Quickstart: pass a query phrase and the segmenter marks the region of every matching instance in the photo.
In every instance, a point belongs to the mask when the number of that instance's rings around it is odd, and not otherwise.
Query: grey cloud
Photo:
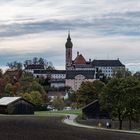
[[[98,9],[99,7],[102,8],[104,3],[106,7],[108,3],[117,2],[116,0],[112,1],[108,0],[104,0],[103,3],[95,1],[89,0],[85,2],[84,0],[80,0],[74,1],[75,0],[68,1],[68,5],[64,0],[59,1],[55,0],[32,0],[30,1],[26,0],[22,1],[16,0],[11,0],[10,2],[14,4],[19,4],[23,6],[27,6],[27,4],[30,8],[34,5],[40,5],[40,9],[42,6],[46,7],[46,11],[48,5],[51,8],[57,9],[59,14],[56,13],[56,17],[53,19],[49,19],[51,18],[46,16],[46,19],[41,21],[40,20],[39,16],[31,15],[26,15],[24,18],[24,15],[16,15],[16,17],[13,21],[13,24],[9,24],[5,23],[11,21],[6,21],[1,23],[0,26],[0,37],[7,37],[16,36],[34,33],[38,33],[46,31],[53,31],[70,29],[75,30],[81,30],[86,29],[89,33],[93,33],[105,35],[128,35],[139,36],[140,34],[140,21],[139,17],[140,15],[140,11],[135,11],[135,9],[130,10],[132,11],[123,12],[121,11],[115,12],[110,9],[108,12],[103,12],[102,9]],[[126,2],[122,1],[120,3],[128,3],[131,1],[130,0]],[[59,15],[64,17],[63,19],[59,19]],[[135,0],[133,2],[138,2],[139,1]],[[96,9],[98,13],[100,14],[96,13]],[[6,1],[9,2],[8,0]],[[102,11],[101,13],[99,12]]]
[[[0,21],[0,38],[2,39],[8,37],[14,37],[14,39],[19,36],[37,33],[42,33],[48,31],[48,35],[50,33],[60,35],[59,32],[63,33],[70,28],[74,33],[75,38],[81,38],[83,37],[87,39],[92,40],[93,46],[95,42],[93,39],[94,35],[100,38],[116,36],[116,37],[120,36],[124,36],[128,37],[129,42],[129,36],[134,36],[132,37],[140,36],[140,12],[139,8],[140,0],[104,0],[100,1],[94,0],[60,0],[62,1],[54,0],[23,0],[25,1],[19,0],[1,0],[0,4],[9,3],[13,5],[18,6],[22,9],[24,7],[29,7],[22,10],[26,10],[19,14],[18,13],[13,17],[4,21]],[[9,54],[1,55],[2,63],[11,60],[17,59],[25,60],[30,57],[37,56],[47,57],[50,61],[55,62],[59,60],[62,64],[64,56],[63,52],[54,51],[53,46],[51,50],[47,50],[46,53],[42,52],[43,53],[34,53],[36,52],[24,54],[19,59],[16,53],[15,55]],[[139,54],[134,52],[138,52],[138,49],[132,53],[127,50],[128,54],[124,53],[119,47],[116,51],[110,49],[106,50],[104,46],[108,46],[104,43],[101,47],[97,46],[94,48],[96,53],[99,58],[103,57],[104,53],[108,51],[116,56],[119,52],[124,61],[128,62],[132,61],[139,60]],[[84,47],[80,41],[79,46],[83,48],[88,45],[91,47],[91,54],[92,53],[93,47],[86,42]],[[86,51],[89,55],[90,51],[86,47]],[[117,42],[116,42],[110,45],[116,46]],[[118,46],[126,44],[121,42]],[[48,8],[50,8],[52,12],[47,11]],[[37,8],[38,11],[35,11],[37,6],[41,8]],[[129,44],[126,45],[130,46],[130,42]],[[43,10],[40,12],[42,8]]]
[[[111,15],[105,15],[99,18],[93,18],[93,19],[89,21],[84,19],[60,20],[47,20],[39,22],[33,22],[32,18],[30,19],[23,19],[23,21],[30,20],[32,20],[32,22],[26,23],[21,23],[19,24],[17,23],[9,25],[0,25],[0,27],[2,30],[0,32],[0,37],[4,37],[11,36],[21,35],[33,33],[37,33],[46,31],[50,31],[65,30],[70,28],[73,29],[73,30],[78,28],[80,31],[80,27],[82,29],[86,27],[87,30],[92,31],[92,30],[97,32],[98,33],[108,35],[133,35],[135,36],[140,35],[140,20],[137,18],[140,14],[140,12],[130,12],[120,15],[118,13]]]

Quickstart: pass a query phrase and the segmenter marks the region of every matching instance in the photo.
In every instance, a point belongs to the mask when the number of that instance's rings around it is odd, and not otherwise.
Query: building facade
[[[77,51],[77,55],[75,59],[73,61],[72,59],[72,50],[73,44],[71,40],[70,34],[69,32],[68,37],[66,44],[68,44],[70,45],[66,45],[66,70],[83,70],[87,71],[88,70],[95,71],[95,75],[94,78],[96,79],[100,79],[98,78],[100,77],[96,76],[99,72],[103,75],[108,78],[113,76],[118,70],[125,70],[125,64],[124,66],[118,58],[113,60],[93,60],[89,59],[88,61],[85,59],[83,55],[78,52]],[[70,48],[70,52],[71,56],[70,54],[69,56],[67,52],[69,52],[69,47]],[[67,65],[68,59],[70,63],[68,63]]]
[[[79,88],[82,83],[82,82],[89,81],[94,81],[95,79],[95,71],[89,70],[67,70],[66,74],[66,78],[65,82],[66,86],[72,87],[70,88],[75,91],[79,89]]]
[[[120,70],[122,71],[125,70],[125,65],[123,65],[119,59],[113,60],[90,60],[92,59],[86,60],[83,55],[78,52],[77,51],[77,55],[75,59],[73,59],[73,53],[72,48],[73,50],[73,44],[71,40],[70,32],[69,31],[65,47],[65,70],[46,70],[44,66],[43,65],[39,65],[35,66],[34,65],[30,65],[25,68],[26,71],[33,73],[33,74],[35,77],[39,77],[43,76],[45,78],[50,78],[51,87],[56,87],[58,88],[64,86],[68,86],[72,88],[73,90],[77,90],[80,86],[82,82],[87,81],[93,81],[102,77],[107,77],[105,78],[113,77],[116,72]]]

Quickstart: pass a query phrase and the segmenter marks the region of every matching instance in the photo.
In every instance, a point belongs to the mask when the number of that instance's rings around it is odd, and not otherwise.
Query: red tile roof
[[[78,54],[74,61],[74,64],[86,64],[86,60],[85,59],[82,55],[81,53],[79,56]]]

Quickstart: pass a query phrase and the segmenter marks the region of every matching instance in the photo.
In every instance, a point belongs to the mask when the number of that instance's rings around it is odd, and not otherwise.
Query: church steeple
[[[68,36],[67,41],[71,40],[70,33],[70,29],[68,32]]]
[[[66,51],[66,57],[65,59],[66,63],[65,65],[67,70],[68,69],[72,66],[72,50],[73,44],[72,44],[70,35],[70,31],[68,31],[68,35],[66,45],[65,43]]]
[[[66,48],[72,48],[73,46],[72,41],[71,43],[70,31],[68,31],[68,36],[66,44],[65,43]]]

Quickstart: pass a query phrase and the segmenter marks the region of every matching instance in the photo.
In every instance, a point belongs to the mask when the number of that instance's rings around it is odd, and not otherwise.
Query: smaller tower
[[[65,45],[66,49],[66,50],[65,62],[66,60],[65,65],[66,70],[70,68],[72,65],[72,51],[73,43],[71,41],[70,32],[69,30],[68,35],[67,41]]]

